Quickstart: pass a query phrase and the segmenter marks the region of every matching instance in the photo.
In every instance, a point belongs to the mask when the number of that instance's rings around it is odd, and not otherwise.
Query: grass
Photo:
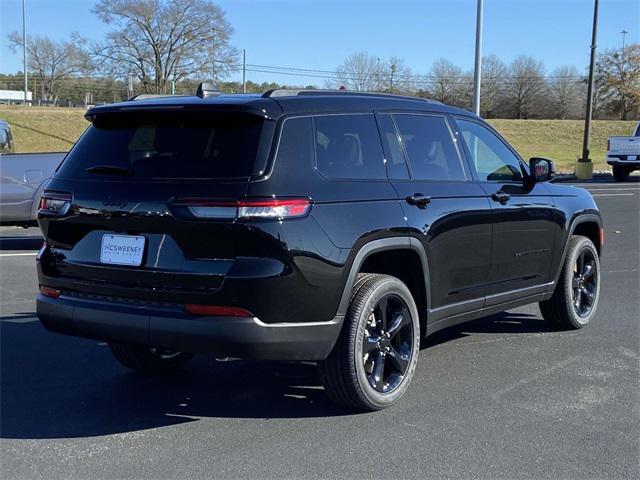
[[[66,108],[5,106],[0,108],[0,119],[5,119],[11,124],[18,152],[67,151],[87,126],[88,122],[83,118],[84,108]],[[573,172],[574,164],[582,149],[583,121],[573,120],[501,120],[490,120],[490,122],[518,151],[526,159],[535,156],[548,157],[556,161],[558,172]],[[604,161],[607,137],[613,135],[629,135],[636,122],[610,121],[597,120],[592,123],[591,144],[591,157],[594,163],[594,170],[610,170]]]
[[[20,106],[2,106],[0,110],[0,119],[4,119],[10,124],[14,138],[17,152],[37,152],[68,151],[89,124],[83,117],[85,110],[81,108],[24,107]]]
[[[584,121],[578,120],[501,120],[488,120],[515,148],[525,159],[535,156],[547,157],[555,160],[558,171],[567,172],[572,172],[577,158],[581,157],[584,127]],[[590,156],[594,164],[594,171],[601,170],[610,170],[604,159],[606,151],[607,137],[618,135],[625,136],[630,135],[636,122],[625,121],[596,120],[592,122],[590,141]]]

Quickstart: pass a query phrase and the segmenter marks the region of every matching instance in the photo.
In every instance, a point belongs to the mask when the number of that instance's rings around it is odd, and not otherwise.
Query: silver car
[[[11,225],[30,226],[35,225],[40,195],[48,179],[55,171],[66,155],[66,152],[44,153],[14,153],[14,144],[10,128],[7,122],[0,120],[0,225]]]

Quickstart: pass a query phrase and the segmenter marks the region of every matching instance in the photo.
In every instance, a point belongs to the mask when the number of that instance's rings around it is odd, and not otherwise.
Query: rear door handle
[[[497,192],[492,194],[491,197],[493,200],[498,202],[502,204],[504,204],[508,202],[510,198],[510,194],[507,193],[503,191],[499,191]]]
[[[421,193],[416,193],[413,195],[407,196],[405,199],[408,204],[416,206],[421,209],[425,209],[431,200],[431,196],[426,196]]]

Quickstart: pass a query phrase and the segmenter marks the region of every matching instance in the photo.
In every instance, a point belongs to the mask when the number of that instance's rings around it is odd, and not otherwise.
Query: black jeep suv
[[[196,353],[245,358],[317,362],[326,391],[333,400],[356,409],[373,410],[391,405],[404,394],[415,371],[421,339],[445,327],[537,301],[545,319],[558,327],[575,329],[586,325],[595,315],[600,287],[599,259],[603,241],[601,217],[591,196],[583,189],[548,183],[554,174],[551,161],[536,157],[527,164],[487,123],[471,113],[419,98],[349,92],[276,90],[260,95],[221,95],[203,86],[195,96],[143,99],[93,108],[85,114],[91,124],[50,181],[41,202],[38,220],[47,240],[37,257],[40,289],[36,308],[43,325],[51,331],[107,341],[116,359],[128,368],[149,372],[178,370]]]

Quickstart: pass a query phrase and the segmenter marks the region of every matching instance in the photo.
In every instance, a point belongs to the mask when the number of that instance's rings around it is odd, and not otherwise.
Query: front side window
[[[469,151],[472,163],[476,170],[479,180],[484,181],[522,181],[522,173],[519,159],[505,144],[502,140],[487,128],[473,121],[457,119],[457,123]]]
[[[319,172],[329,179],[386,179],[382,149],[376,124],[373,115],[329,115],[314,117],[314,134],[316,154],[316,165]]]
[[[411,167],[412,178],[418,180],[460,181],[466,179],[461,157],[454,142],[449,128],[444,117],[423,115],[397,114],[394,118]]]

